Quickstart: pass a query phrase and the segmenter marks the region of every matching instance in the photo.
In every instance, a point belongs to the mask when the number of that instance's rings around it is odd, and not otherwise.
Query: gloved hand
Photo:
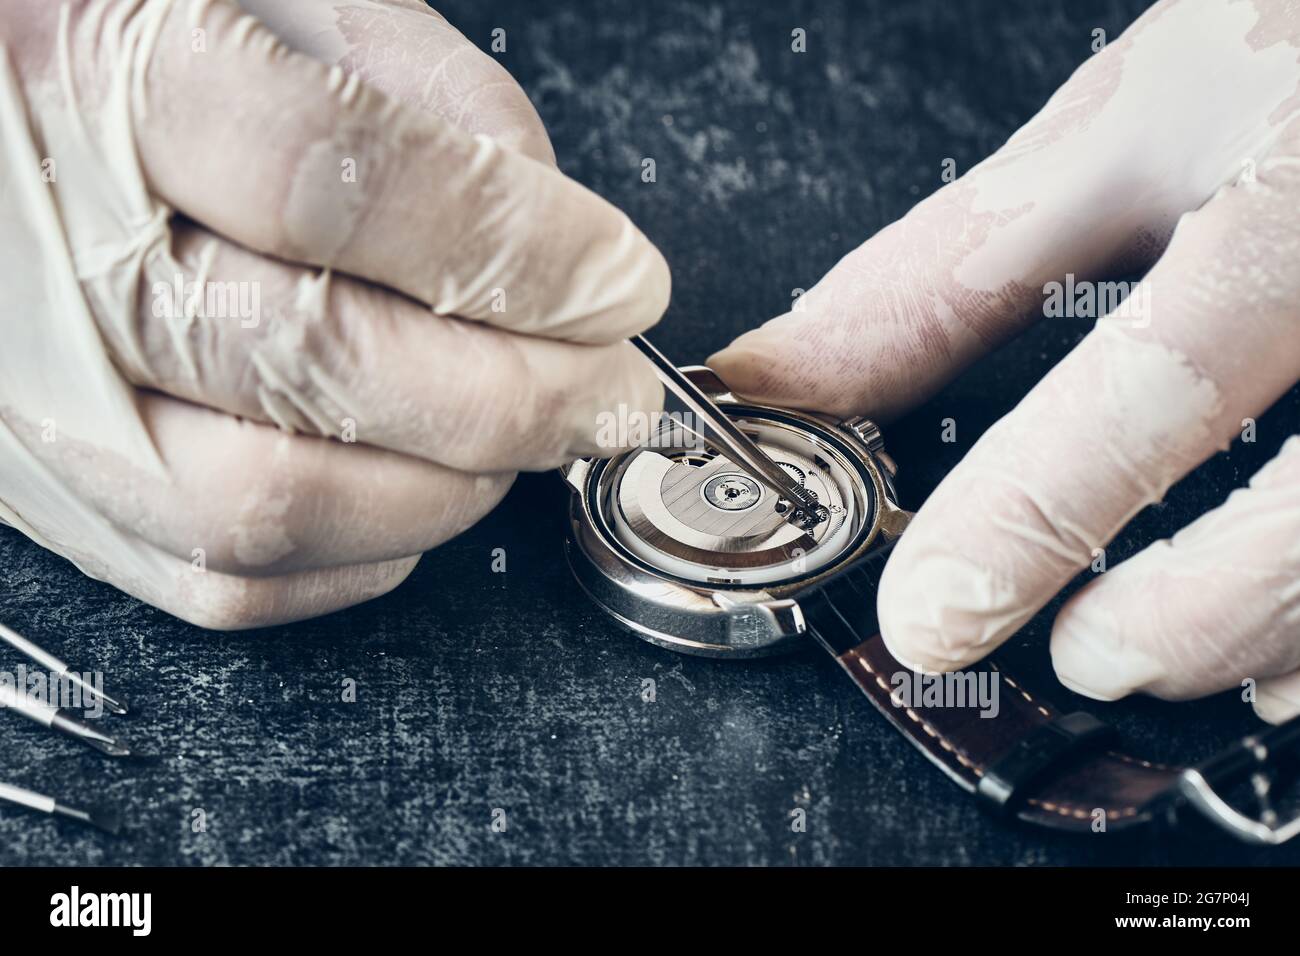
[[[1040,317],[1070,272],[1077,283],[1155,262],[1129,306],[1116,308],[1006,416],[985,434],[925,503],[886,567],[878,601],[883,637],[899,660],[929,672],[960,668],[991,652],[1034,615],[1141,509],[1215,451],[1225,448],[1300,376],[1300,25],[1294,4],[1188,0],[1160,3],[1080,69],[1002,149],[845,257],[788,313],[739,339],[709,362],[735,390],[752,398],[840,413],[890,417],[932,395],[964,367]],[[1258,714],[1275,721],[1300,711],[1300,438],[1290,438],[1278,457],[1224,503],[1176,535],[1097,577],[1066,604],[1055,622],[1050,650],[1061,682],[1088,696],[1111,700],[1138,690],[1171,700],[1197,697],[1256,679]]]
[[[517,469],[542,469],[596,451],[601,410],[654,411],[663,395],[650,369],[623,339],[655,322],[666,305],[670,281],[662,257],[619,211],[558,172],[540,119],[505,71],[419,2],[250,2],[276,32],[228,0],[8,0],[0,20],[0,394],[0,518],[87,572],[184,619],[213,628],[251,627],[311,616],[373,598],[401,583],[424,551],[466,528],[499,501]]]

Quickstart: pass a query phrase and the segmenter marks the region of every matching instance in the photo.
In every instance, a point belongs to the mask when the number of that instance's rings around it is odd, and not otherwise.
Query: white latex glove
[[[526,97],[504,70],[419,2],[248,2],[277,33],[228,0],[2,0],[0,44],[0,517],[93,575],[187,620],[215,628],[251,627],[316,615],[380,595],[404,580],[422,552],[464,529],[498,503],[517,469],[543,469],[595,451],[600,411],[657,409],[662,393],[649,368],[622,339],[656,321],[666,304],[670,281],[662,257],[619,211],[556,171],[546,134]],[[195,282],[203,282],[200,315],[189,309]],[[178,316],[169,315],[178,278],[183,285]]]
[[[1159,500],[1172,483],[1241,434],[1243,426],[1285,393],[1300,374],[1300,3],[1186,0],[1160,3],[1082,67],[1000,151],[845,257],[800,302],[801,308],[743,336],[709,361],[732,387],[753,398],[835,412],[889,417],[931,396],[963,367],[1044,314],[1045,286],[1073,272],[1080,281],[1157,261],[1145,278],[1149,315],[1108,315],[1016,408],[986,433],[925,503],[886,567],[878,604],[884,639],[899,660],[928,671],[960,668],[991,652],[1041,609],[1140,509]],[[1051,651],[1061,682],[1088,696],[1111,700],[1138,690],[1171,700],[1197,697],[1256,679],[1258,714],[1276,721],[1300,710],[1300,438],[1290,438],[1279,456],[1225,503],[1176,535],[1099,576],[1070,600],[1055,621]]]

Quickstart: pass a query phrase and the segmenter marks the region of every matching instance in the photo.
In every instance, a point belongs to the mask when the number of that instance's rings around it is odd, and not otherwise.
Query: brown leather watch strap
[[[1110,734],[1103,723],[1084,713],[1062,714],[989,660],[945,680],[948,688],[958,691],[997,683],[997,707],[979,706],[970,698],[955,706],[951,698],[930,706],[913,691],[928,680],[932,688],[940,686],[903,666],[888,651],[878,632],[875,612],[877,583],[892,546],[887,546],[797,597],[809,631],[832,655],[882,714],[931,760],[967,791],[979,795],[988,806],[1034,824],[1083,832],[1101,829],[1124,829],[1156,819],[1178,801],[1177,777],[1181,769],[1130,757],[1106,746]]]

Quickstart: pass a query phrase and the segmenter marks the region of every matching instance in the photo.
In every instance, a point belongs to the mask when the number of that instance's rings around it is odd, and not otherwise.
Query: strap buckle
[[[1274,728],[1246,737],[1206,762],[1183,771],[1179,779],[1179,790],[1188,802],[1214,823],[1244,842],[1262,845],[1279,845],[1300,834],[1300,813],[1283,823],[1273,804],[1273,791],[1283,765],[1290,761],[1289,770],[1294,774],[1297,753],[1290,752],[1300,744],[1300,716]],[[1252,816],[1234,807],[1223,795],[1229,788],[1248,781],[1258,812]]]

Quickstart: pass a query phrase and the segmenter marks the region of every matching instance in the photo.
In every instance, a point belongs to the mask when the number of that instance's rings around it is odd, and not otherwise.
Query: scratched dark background
[[[0,779],[63,796],[94,789],[124,812],[130,830],[118,839],[0,807],[0,864],[841,864],[1300,863],[1300,844],[1277,851],[1247,849],[1205,830],[1168,840],[1047,836],[988,819],[882,721],[828,658],[816,654],[745,664],[676,657],[615,630],[572,584],[561,553],[566,492],[553,475],[524,477],[501,508],[474,530],[430,555],[393,595],[321,620],[239,635],[203,633],[86,578],[8,529],[0,529],[0,617],[84,668],[103,667],[137,712],[112,723],[156,759],[116,764],[0,713]],[[440,9],[485,50],[495,26],[508,30],[507,65],[538,105],[565,170],[627,210],[664,252],[674,271],[675,302],[654,338],[681,362],[699,361],[734,335],[787,307],[791,288],[808,286],[847,251],[937,187],[944,156],[966,169],[1003,142],[1089,54],[1094,27],[1114,38],[1146,6],[1141,0],[1005,2],[497,2],[454,0]],[[917,504],[983,431],[1086,332],[1087,321],[1053,320],[1032,331],[891,430],[911,504]],[[1003,659],[1065,707],[1086,707],[1122,727],[1132,753],[1163,761],[1198,760],[1257,723],[1234,694],[1183,706],[1143,700],[1106,705],[1075,699],[1052,679],[1045,641],[1054,606],[1028,626]],[[1259,441],[1217,457],[1137,519],[1110,552],[1112,562],[1173,531],[1244,482],[1300,423],[1300,400],[1295,391],[1259,423]],[[939,442],[941,418],[959,420],[957,445]],[[790,53],[790,30],[807,29],[808,53]],[[657,183],[640,182],[641,158],[656,158]],[[491,573],[491,549],[506,548],[508,572]],[[807,832],[791,832],[792,809],[807,810]],[[656,679],[657,701],[641,701],[642,679]],[[357,681],[357,703],[341,702],[344,679]],[[506,811],[506,832],[490,828],[494,808]]]

